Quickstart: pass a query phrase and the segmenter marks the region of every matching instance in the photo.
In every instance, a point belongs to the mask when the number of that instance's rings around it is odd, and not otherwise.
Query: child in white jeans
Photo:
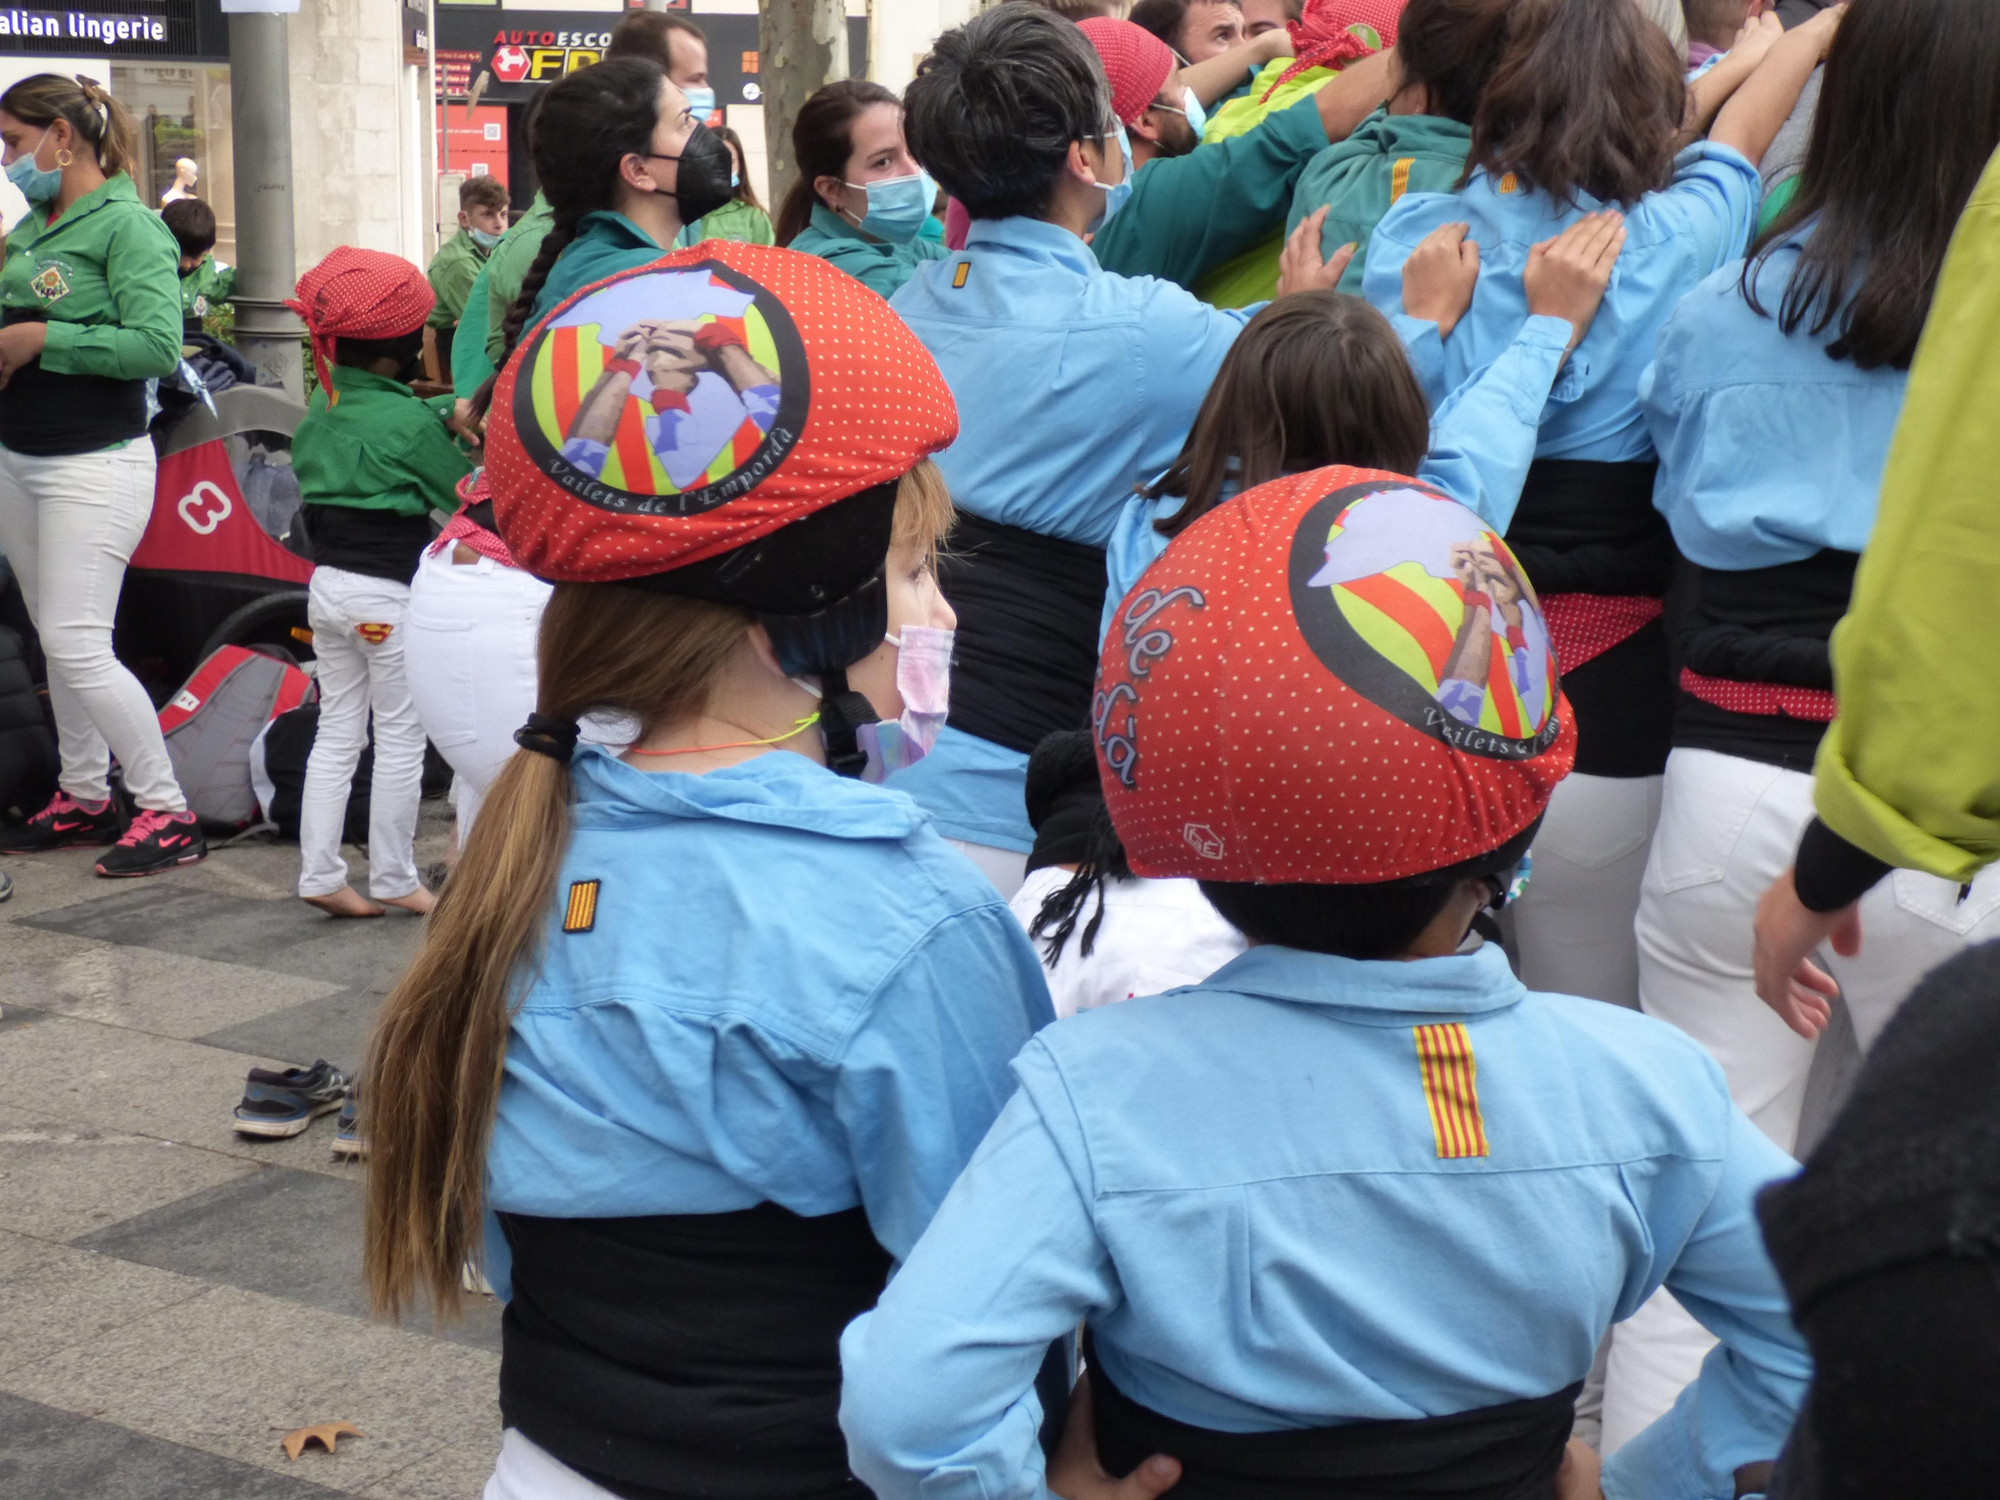
[[[321,387],[293,438],[293,461],[315,564],[308,609],[318,664],[320,717],[301,802],[299,896],[335,916],[378,916],[391,904],[422,915],[434,903],[417,874],[413,848],[426,736],[412,703],[404,656],[411,577],[431,536],[430,510],[450,508],[454,487],[470,467],[442,424],[442,412],[417,399],[405,381],[412,378],[434,294],[418,268],[397,257],[342,246],[301,279],[293,305],[309,327]],[[351,889],[340,849],[349,791],[373,715],[374,747],[368,841],[370,899]]]

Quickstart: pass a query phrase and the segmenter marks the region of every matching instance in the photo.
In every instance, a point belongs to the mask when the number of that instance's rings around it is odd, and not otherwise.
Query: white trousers
[[[412,580],[407,621],[406,667],[411,697],[424,731],[457,775],[456,813],[459,842],[462,849],[488,789],[517,747],[512,737],[535,708],[537,689],[536,634],[552,587],[528,573],[481,557],[471,563],[454,563],[450,546],[436,555],[426,554]]]
[[[494,1471],[483,1490],[481,1500],[615,1500],[613,1494],[567,1466],[516,1429],[509,1428],[504,1431],[503,1442]]]
[[[370,894],[383,900],[407,896],[418,888],[414,843],[424,755],[424,730],[412,705],[404,661],[409,586],[325,566],[314,570],[309,587],[308,619],[313,632],[320,696],[320,717],[306,772],[300,823],[301,870],[297,892],[304,897],[332,895],[348,883],[348,866],[339,851],[351,782],[368,737],[371,712],[375,737],[368,844]]]
[[[1531,879],[1521,898],[1508,907],[1522,982],[1531,990],[1577,995],[1637,1009],[1639,1002],[1638,960],[1634,924],[1648,851],[1660,814],[1662,777],[1614,778],[1573,774],[1557,785],[1533,845]]]
[[[1711,751],[1676,748],[1669,760],[1660,822],[1645,876],[1637,924],[1642,1008],[1698,1039],[1723,1069],[1734,1101],[1781,1149],[1794,1150],[1816,1047],[1791,1031],[1755,994],[1752,958],[1754,910],[1761,893],[1791,864],[1802,832],[1813,816],[1810,775]],[[1861,900],[1863,948],[1853,959],[1822,952],[1816,959],[1837,981],[1859,1045],[1866,1051],[1924,974],[1968,945],[2000,935],[2000,869],[1976,878],[1964,902],[1952,883],[1912,871],[1896,871]],[[1605,1406],[1606,1452],[1667,1411],[1715,1341],[1663,1291],[1614,1332]]]
[[[60,747],[60,787],[78,801],[97,803],[109,797],[109,760],[116,755],[128,789],[141,809],[176,812],[186,809],[149,696],[112,650],[113,624],[127,564],[148,523],[153,503],[156,460],[152,443],[143,437],[115,450],[50,457],[28,456],[0,446],[0,548],[15,570],[45,655]]]

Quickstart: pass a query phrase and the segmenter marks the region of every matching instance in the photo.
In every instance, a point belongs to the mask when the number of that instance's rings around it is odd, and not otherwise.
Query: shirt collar
[[[30,217],[38,236],[43,231],[53,232],[65,228],[110,202],[117,201],[138,202],[137,192],[130,177],[122,171],[107,176],[103,184],[77,199],[52,227],[47,222],[50,205],[37,206]]]
[[[1499,946],[1488,942],[1469,954],[1409,961],[1364,961],[1268,945],[1252,947],[1197,986],[1343,1010],[1369,1012],[1375,1024],[1398,1024],[1398,1018],[1411,1015],[1472,1015],[1501,1010],[1519,1002],[1526,993]]]
[[[664,818],[717,819],[758,825],[786,827],[849,839],[903,839],[929,820],[906,794],[837,775],[803,756],[785,751],[769,751],[733,766],[701,774],[639,770],[597,745],[579,745],[570,767],[577,789],[577,826],[612,828],[658,825]]]
[[[330,368],[334,389],[342,395],[350,395],[361,392],[383,393],[414,397],[413,388],[390,377],[382,376],[358,367],[336,364]]]
[[[1090,248],[1069,230],[1042,220],[1021,216],[971,221],[966,249],[985,248],[1005,250],[1027,258],[1066,268],[1087,276],[1097,275],[1102,271]]]
[[[858,230],[821,202],[816,201],[812,206],[810,218],[811,227],[827,237],[849,240],[872,249],[888,250],[887,246],[863,236]]]

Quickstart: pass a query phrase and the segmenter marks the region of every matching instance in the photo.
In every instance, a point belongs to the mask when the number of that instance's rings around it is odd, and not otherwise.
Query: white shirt
[[[1191,878],[1153,879],[1109,879],[1102,884],[1104,915],[1088,958],[1081,953],[1083,931],[1098,911],[1098,897],[1087,896],[1073,933],[1054,963],[1047,960],[1047,938],[1037,940],[1058,1019],[1119,1001],[1198,983],[1245,950],[1245,939],[1218,914]],[[1059,867],[1046,867],[1029,874],[1008,905],[1025,927],[1032,923],[1047,897],[1068,883],[1072,873]]]

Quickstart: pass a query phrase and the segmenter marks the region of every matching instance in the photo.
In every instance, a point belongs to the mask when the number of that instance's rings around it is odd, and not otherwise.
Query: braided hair
[[[515,348],[555,263],[575,238],[580,221],[590,212],[615,207],[621,162],[627,154],[648,152],[659,120],[659,95],[666,74],[650,59],[628,56],[610,59],[570,73],[544,91],[529,126],[530,152],[538,181],[552,211],[552,223],[503,322],[502,367]],[[474,399],[482,413],[491,398],[490,381]]]

